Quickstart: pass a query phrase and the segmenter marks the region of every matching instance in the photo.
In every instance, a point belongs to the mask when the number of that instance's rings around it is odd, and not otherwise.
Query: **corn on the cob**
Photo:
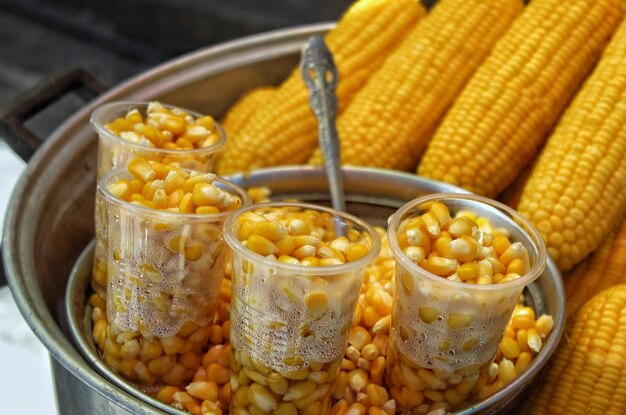
[[[236,135],[234,143],[228,145],[225,154],[217,168],[221,174],[247,170],[258,167],[306,162],[317,144],[317,122],[308,105],[308,93],[297,68],[271,97],[251,118],[240,133]],[[333,54],[340,80],[337,90],[340,113],[355,93],[403,39],[406,34],[425,13],[423,7],[416,0],[359,0],[347,11],[333,30],[325,38],[326,43]]]
[[[238,99],[229,109],[221,121],[221,124],[226,133],[227,139],[227,145],[233,145],[236,136],[255,112],[259,108],[269,99],[276,89],[276,87],[258,87],[248,92]],[[225,147],[215,155],[214,164],[215,166],[219,165],[226,149]]]
[[[626,130],[624,126],[626,112],[626,24],[622,24],[598,65],[570,106],[544,148],[520,200],[519,209],[540,231],[548,247],[549,252],[561,270],[568,270],[598,247],[621,216],[626,206]]]
[[[425,153],[418,170],[419,175],[452,183],[480,194],[492,197],[500,193],[535,155],[569,101],[597,60],[623,14],[620,0],[533,0],[522,15],[494,48],[490,56],[472,78],[437,130]]]
[[[347,164],[366,165],[407,170],[414,169],[419,155],[436,126],[472,74],[487,56],[491,48],[523,9],[523,3],[518,0],[442,0],[424,20],[414,28],[398,48],[358,93],[338,121],[338,131],[341,143],[342,162]],[[317,149],[309,163],[322,164],[321,153]]]
[[[626,414],[626,366],[624,362],[624,346],[626,342],[626,285],[618,285],[602,292],[585,304],[573,318],[571,328],[551,360],[551,364],[545,377],[545,381],[527,403],[527,407],[520,412],[526,414],[566,414],[571,415],[586,414]]]
[[[514,209],[516,209],[518,205],[525,187],[532,173],[534,166],[537,163],[533,163],[529,166],[528,166],[522,170],[511,184],[499,195],[498,200],[504,203]]]
[[[226,132],[230,144],[236,135],[243,127],[257,109],[261,107],[271,96],[276,89],[275,87],[258,87],[248,92],[241,97],[231,106],[221,122],[222,126]]]
[[[567,301],[567,317],[571,316],[587,301],[596,294],[615,285],[626,283],[626,222],[623,222],[620,228],[616,228],[590,257],[564,276],[565,290]]]

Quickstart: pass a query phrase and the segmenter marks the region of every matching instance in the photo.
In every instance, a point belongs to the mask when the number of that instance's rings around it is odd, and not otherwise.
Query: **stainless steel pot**
[[[83,249],[93,237],[93,209],[96,169],[97,139],[88,122],[91,113],[95,107],[107,101],[126,99],[143,100],[156,99],[202,112],[220,115],[244,92],[258,85],[278,84],[298,61],[299,50],[309,36],[326,32],[333,25],[321,24],[278,31],[230,42],[183,56],[129,80],[92,101],[60,126],[34,154],[14,191],[7,213],[2,243],[2,253],[8,281],[17,304],[31,328],[50,352],[59,412],[65,414],[159,414],[156,408],[105,379],[84,359],[72,343],[65,314],[64,294],[71,269]],[[384,194],[399,200],[412,197],[419,181],[414,175],[398,174],[398,186]],[[354,184],[366,192],[380,192],[381,183],[367,181],[376,175],[357,178]],[[309,173],[316,180],[303,182],[320,192],[324,190],[323,176],[319,173]],[[430,191],[450,190],[450,186],[427,181]],[[558,302],[562,288],[557,278],[553,299]],[[21,151],[27,156],[36,143],[31,140]],[[556,342],[562,329],[562,318],[555,337]],[[283,193],[289,186],[289,180],[283,180]]]

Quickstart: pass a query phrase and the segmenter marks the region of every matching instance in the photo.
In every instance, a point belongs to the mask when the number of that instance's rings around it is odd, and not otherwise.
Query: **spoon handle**
[[[321,36],[312,36],[303,48],[300,66],[302,77],[310,93],[310,106],[318,121],[319,141],[321,152],[323,156],[327,178],[329,183],[332,205],[334,209],[345,212],[345,205],[343,183],[343,178],[340,165],[341,161],[339,140],[335,122],[338,103],[335,91],[339,79],[332,55],[326,46]]]

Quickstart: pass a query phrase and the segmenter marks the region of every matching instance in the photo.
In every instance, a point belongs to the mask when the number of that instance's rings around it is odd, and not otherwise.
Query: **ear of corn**
[[[415,168],[418,157],[435,127],[467,81],[488,54],[491,48],[523,9],[523,3],[518,0],[442,0],[422,22],[414,28],[404,41],[358,93],[338,121],[338,127],[343,163],[410,170]],[[317,149],[311,160],[310,164],[323,164],[321,153]]]
[[[571,316],[587,301],[596,294],[615,285],[626,283],[626,221],[620,227],[615,229],[592,255],[564,276],[565,290],[567,301],[567,317]]]
[[[619,0],[532,0],[525,11],[493,49],[490,56],[472,78],[438,128],[425,153],[418,170],[420,175],[458,185],[479,194],[494,197],[509,185],[520,171],[535,155],[571,98],[599,57],[605,45],[622,17],[622,12]]]
[[[234,142],[229,144],[221,161],[218,165],[218,171],[222,174],[281,164],[295,164],[307,161],[317,144],[317,122],[308,105],[309,95],[297,67],[266,103],[254,114],[235,138]],[[337,90],[340,113],[355,93],[395,48],[418,19],[426,13],[424,9],[416,0],[360,0],[351,7],[340,20],[337,27],[327,34],[325,40],[334,57],[340,80]]]
[[[222,126],[225,130],[230,143],[251,117],[257,109],[261,107],[271,96],[276,89],[275,87],[258,87],[248,92],[242,96],[231,106],[221,122]]]
[[[567,111],[546,145],[526,186],[519,204],[519,211],[533,223],[542,235],[548,247],[549,252],[561,270],[568,270],[598,247],[619,219],[626,208],[626,126],[626,23],[621,26],[598,65]]]
[[[276,89],[275,87],[258,87],[248,92],[239,98],[229,109],[220,123],[226,132],[227,140],[226,146],[232,146],[237,135],[259,107],[260,107],[269,99]],[[219,165],[225,151],[225,147],[215,155],[214,164]]]
[[[511,184],[502,192],[498,198],[498,200],[504,203],[514,209],[516,209],[518,205],[525,187],[528,181],[536,163],[534,163],[522,170]]]
[[[572,319],[572,325],[552,358],[543,383],[537,388],[520,413],[529,414],[566,414],[570,415],[605,414],[626,414],[626,368],[624,352],[626,341],[626,285],[618,285],[600,293],[586,303]]]

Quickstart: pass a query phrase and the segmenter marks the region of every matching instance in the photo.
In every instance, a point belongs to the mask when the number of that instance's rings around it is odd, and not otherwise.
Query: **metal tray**
[[[422,178],[411,174],[383,169],[348,167],[343,169],[346,193],[347,211],[377,226],[386,226],[387,218],[400,206],[412,199],[425,194],[441,192],[467,192],[454,186]],[[455,413],[459,415],[480,414],[499,414],[513,411],[516,404],[545,365],[555,350],[563,332],[565,321],[565,297],[560,273],[553,262],[549,259],[545,272],[524,291],[526,303],[534,308],[537,315],[548,314],[553,316],[555,324],[541,351],[524,373],[508,385],[486,399]],[[91,310],[86,300],[89,296],[94,242],[85,248],[72,269],[66,292],[66,310],[72,336],[79,350],[92,365],[108,380],[123,390],[161,411],[172,414],[187,414],[185,412],[164,404],[144,393],[133,384],[125,380],[109,368],[101,358],[95,346],[91,333]],[[230,179],[246,188],[254,186],[266,186],[272,189],[272,200],[292,198],[324,205],[330,205],[327,185],[324,172],[318,168],[306,166],[290,166],[277,168],[259,169],[249,174],[232,176]]]

